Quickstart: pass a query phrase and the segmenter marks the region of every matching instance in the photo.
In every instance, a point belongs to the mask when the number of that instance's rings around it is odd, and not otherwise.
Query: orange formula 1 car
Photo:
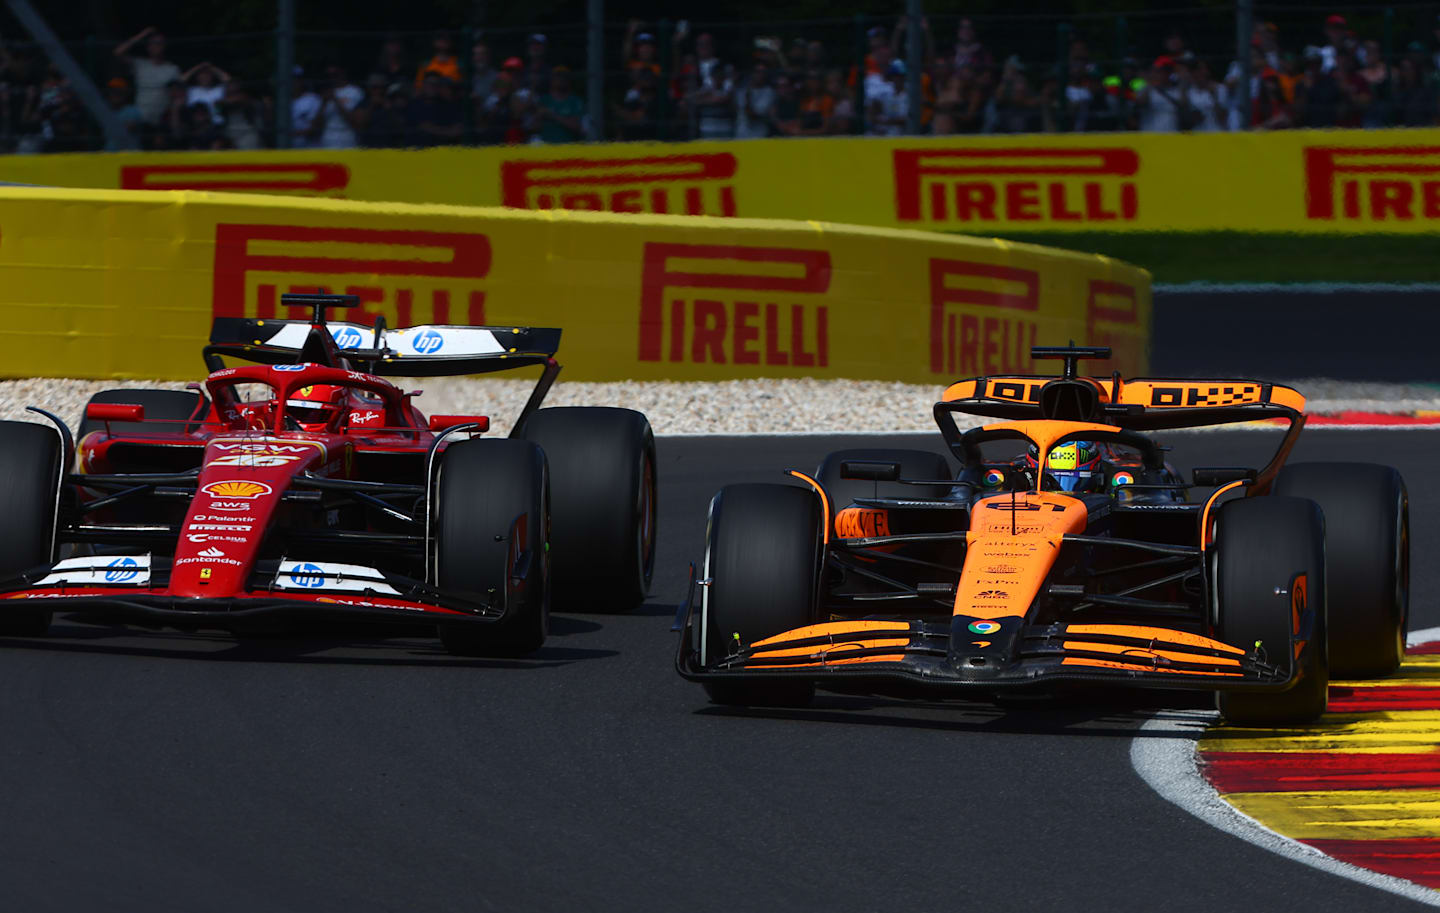
[[[831,689],[985,697],[1016,689],[1046,692],[1075,683],[1214,690],[1223,715],[1240,724],[1289,724],[1313,720],[1325,710],[1329,674],[1384,675],[1398,668],[1407,630],[1409,537],[1406,488],[1396,469],[1371,463],[1284,464],[1304,425],[1304,397],[1292,388],[1250,380],[1095,379],[1077,376],[1078,359],[1108,357],[1108,348],[1034,348],[1033,357],[1064,359],[1062,377],[981,377],[950,385],[933,411],[953,458],[915,450],[849,450],[829,454],[813,477],[790,469],[793,484],[743,484],[724,487],[711,502],[703,571],[679,616],[678,671],[724,704],[792,704],[809,701],[817,684]],[[1277,418],[1288,424],[1277,452],[1264,468],[1197,468],[1190,483],[1167,464],[1153,431]],[[964,431],[956,420],[967,413],[1000,420]],[[1214,490],[1192,499],[1190,487]]]

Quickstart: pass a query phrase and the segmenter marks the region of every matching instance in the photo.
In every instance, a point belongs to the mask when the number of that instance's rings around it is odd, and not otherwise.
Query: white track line
[[[1312,847],[1279,834],[1225,802],[1211,784],[1199,772],[1196,755],[1196,739],[1216,716],[1206,712],[1169,713],[1156,716],[1141,726],[1141,735],[1132,741],[1131,762],[1138,775],[1163,798],[1214,827],[1257,846],[1316,869],[1440,909],[1440,892],[1405,880],[1337,860]],[[1440,626],[1412,632],[1407,640],[1411,646],[1440,639]],[[1161,733],[1174,733],[1169,738]]]

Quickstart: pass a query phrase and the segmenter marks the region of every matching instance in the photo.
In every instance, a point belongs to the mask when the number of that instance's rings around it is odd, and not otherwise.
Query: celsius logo
[[[318,588],[323,586],[325,581],[325,574],[319,566],[311,563],[305,563],[297,566],[290,572],[290,580],[294,585],[309,588]]]
[[[444,337],[436,330],[426,330],[418,335],[413,342],[414,350],[420,354],[431,354],[439,351],[444,346]]]
[[[125,557],[114,560],[108,565],[104,577],[107,582],[118,583],[127,582],[135,578],[139,572],[139,565],[133,558]]]
[[[339,348],[346,349],[358,348],[362,341],[362,335],[359,330],[352,327],[343,327],[334,331],[333,335],[334,341]]]

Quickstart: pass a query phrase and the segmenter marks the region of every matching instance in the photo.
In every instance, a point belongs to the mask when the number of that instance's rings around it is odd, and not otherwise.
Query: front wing
[[[1004,661],[966,648],[977,636],[966,627],[969,618],[953,622],[869,619],[825,622],[797,629],[701,661],[699,619],[688,601],[676,625],[681,634],[676,660],[677,671],[686,679],[701,682],[797,678],[854,686],[908,683],[938,692],[997,692],[1069,683],[1189,690],[1284,691],[1296,683],[1289,665],[1277,666],[1243,650],[1193,633],[1146,626],[1059,623],[1023,626],[1017,635],[1015,648]]]

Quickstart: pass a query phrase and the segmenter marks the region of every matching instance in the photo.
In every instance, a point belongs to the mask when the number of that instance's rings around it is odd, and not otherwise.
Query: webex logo
[[[1440,219],[1440,146],[1388,146],[1384,147],[1308,147],[1304,149],[1306,188],[1306,217],[1315,220],[1344,220],[1403,221]]]
[[[824,250],[733,245],[705,245],[647,242],[644,249],[639,327],[639,361],[817,366],[828,366],[828,309],[823,303],[831,278],[831,254]]]
[[[734,183],[738,162],[732,153],[704,153],[679,155],[597,159],[571,158],[543,161],[508,161],[501,164],[502,203],[507,207],[527,209],[562,209],[619,212],[733,216],[737,214]]]
[[[295,163],[262,163],[135,165],[122,166],[120,170],[120,185],[122,189],[227,191],[308,194],[338,196],[348,186],[350,171],[345,165],[338,163],[299,162]]]
[[[1132,179],[1139,170],[1140,158],[1134,149],[1123,147],[1088,148],[943,148],[895,149],[893,155],[897,220],[903,221],[978,223],[1028,222],[1088,222],[1135,221],[1138,214],[1138,191]]]
[[[276,314],[279,291],[304,292],[322,288],[357,295],[362,301],[362,313],[348,313],[344,319],[367,323],[372,314],[385,314],[391,326],[407,326],[419,323],[484,323],[485,291],[476,286],[488,274],[492,261],[491,245],[485,234],[415,230],[236,224],[217,224],[213,279],[213,315],[219,317],[306,318],[300,307],[289,315]]]

